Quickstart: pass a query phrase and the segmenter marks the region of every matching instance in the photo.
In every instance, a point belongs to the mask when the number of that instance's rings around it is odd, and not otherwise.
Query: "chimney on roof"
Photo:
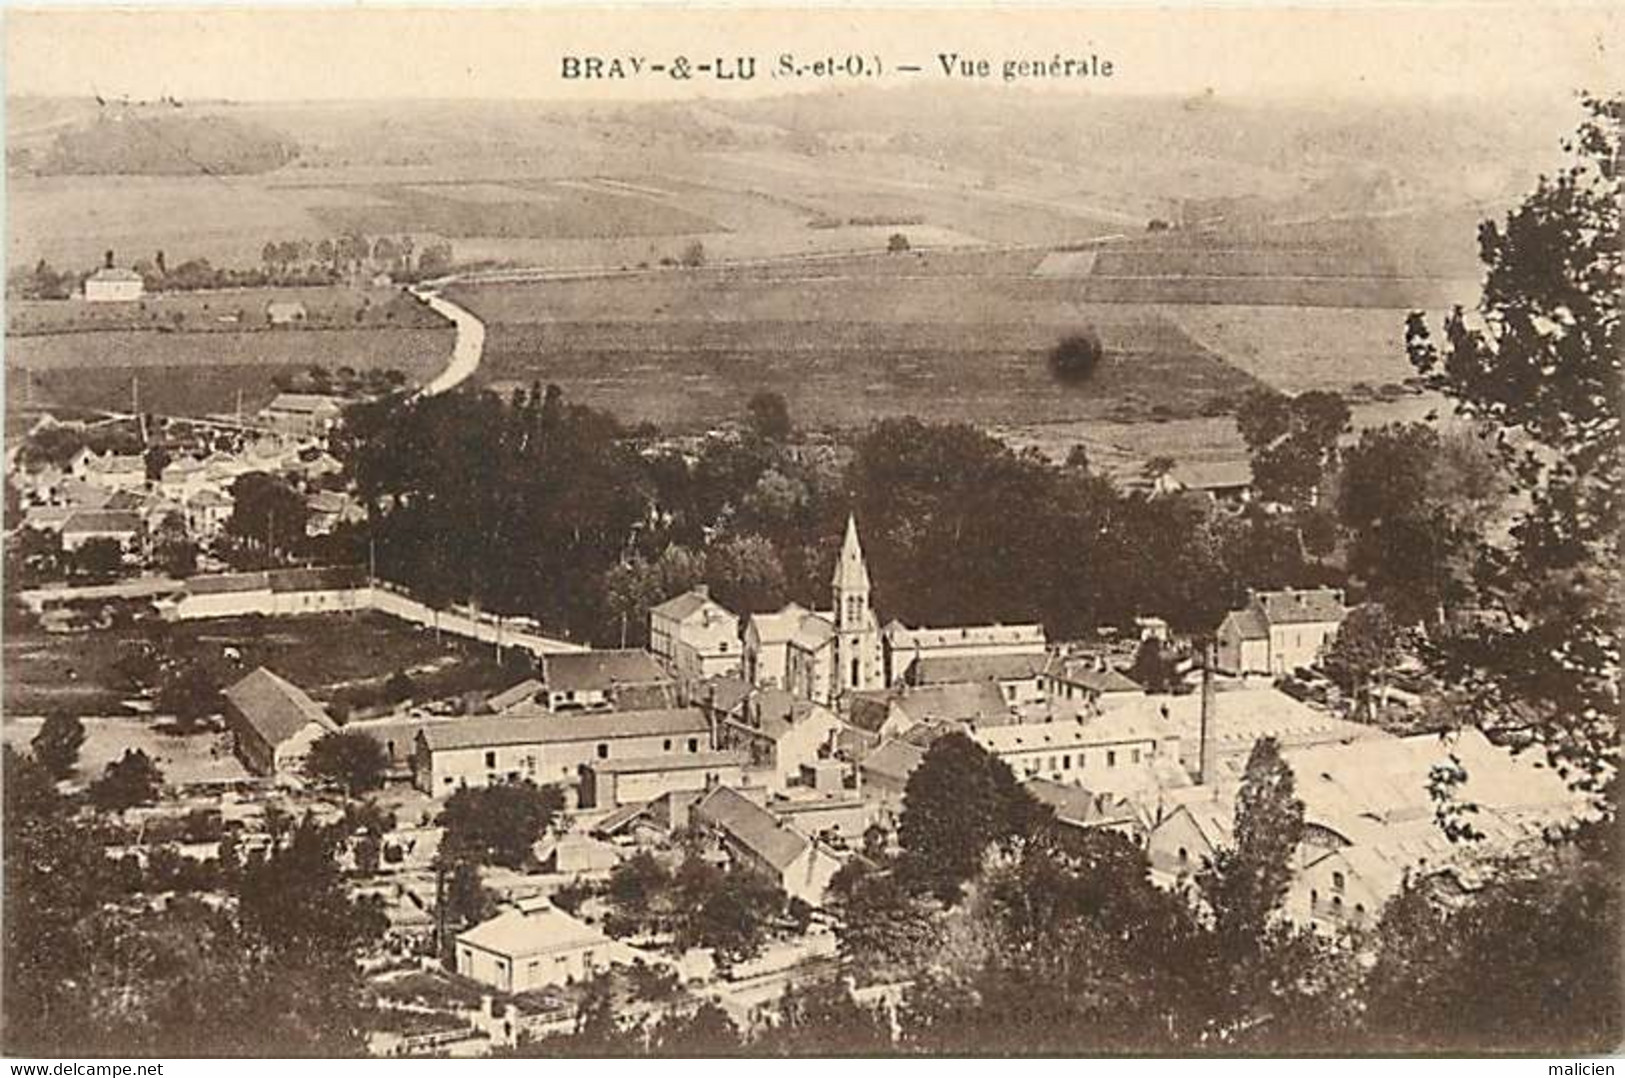
[[[695,584],[691,590],[703,599],[710,599],[708,584],[705,583]]]
[[[104,268],[109,269],[114,268],[114,251],[109,249],[104,252]]]

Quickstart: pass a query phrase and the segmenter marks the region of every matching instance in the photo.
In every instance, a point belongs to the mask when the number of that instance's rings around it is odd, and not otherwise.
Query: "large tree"
[[[352,797],[381,787],[388,764],[387,756],[376,739],[361,731],[338,730],[325,733],[312,744],[304,765],[305,773],[316,781],[336,786]]]
[[[1031,833],[1046,817],[1040,806],[1019,784],[1007,765],[964,735],[956,732],[937,737],[907,781],[898,833],[902,853],[901,876],[912,889],[929,892],[948,903],[958,899],[963,884],[977,873],[988,847]]]
[[[537,786],[529,780],[458,789],[446,802],[439,821],[444,830],[442,848],[446,856],[518,868],[528,861],[535,843],[564,809],[563,793],[555,786]]]
[[[1620,575],[1621,367],[1625,346],[1620,337],[1619,297],[1625,282],[1621,258],[1620,212],[1625,192],[1620,156],[1625,97],[1585,101],[1588,115],[1573,144],[1570,166],[1540,180],[1534,191],[1500,223],[1486,222],[1479,231],[1480,252],[1487,269],[1481,301],[1472,313],[1458,308],[1445,319],[1441,343],[1420,314],[1411,316],[1406,332],[1410,359],[1430,387],[1449,395],[1459,409],[1490,427],[1524,501],[1509,542],[1485,546],[1476,600],[1483,613],[1442,651],[1443,665],[1454,680],[1470,684],[1490,710],[1520,712],[1557,765],[1585,785],[1598,786],[1617,769],[1621,626],[1625,597]]]

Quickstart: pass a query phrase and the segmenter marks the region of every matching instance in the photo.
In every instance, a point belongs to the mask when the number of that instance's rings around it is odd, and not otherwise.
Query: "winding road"
[[[457,334],[451,359],[447,367],[417,392],[416,397],[436,396],[455,388],[475,373],[482,358],[486,333],[484,324],[471,312],[445,298],[439,293],[438,288],[453,279],[438,280],[412,290],[412,294],[430,308],[453,322]]]

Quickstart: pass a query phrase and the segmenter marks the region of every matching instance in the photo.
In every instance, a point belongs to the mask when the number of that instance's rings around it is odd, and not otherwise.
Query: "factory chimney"
[[[1213,679],[1213,670],[1216,660],[1214,645],[1210,643],[1204,646],[1201,683],[1198,773],[1195,780],[1198,785],[1212,784],[1217,778],[1215,743],[1216,739],[1216,694]]]

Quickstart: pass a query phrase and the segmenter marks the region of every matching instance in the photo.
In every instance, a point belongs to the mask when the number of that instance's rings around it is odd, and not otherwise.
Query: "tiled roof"
[[[603,933],[551,904],[527,903],[521,908],[509,910],[458,935],[457,943],[475,946],[490,952],[516,959],[599,946],[610,942]]]
[[[703,588],[693,588],[654,607],[651,612],[679,621],[685,620],[703,609],[709,608],[719,615],[729,617],[734,617],[733,613],[712,598]]]
[[[342,410],[342,403],[338,398],[326,395],[311,394],[283,393],[277,395],[267,406],[266,410],[276,412],[307,413],[336,412]]]
[[[1044,627],[1038,624],[989,625],[935,628],[931,627],[910,628],[896,621],[887,624],[885,634],[892,649],[905,651],[917,648],[925,650],[981,645],[991,646],[1030,645],[1041,651],[1047,642]]]
[[[301,689],[261,666],[222,693],[243,719],[267,744],[275,746],[289,739],[313,722],[329,731],[336,728],[325,711]]]
[[[1256,608],[1250,606],[1243,609],[1228,612],[1219,629],[1223,632],[1225,623],[1231,625],[1241,639],[1250,640],[1268,639],[1269,627],[1263,616]]]
[[[424,739],[432,750],[442,750],[520,744],[554,744],[667,734],[687,736],[707,733],[710,727],[703,713],[694,708],[573,714],[539,713],[534,705],[522,705],[504,715],[477,718],[442,724],[424,730]]]
[[[543,687],[539,680],[530,678],[487,698],[486,704],[492,711],[500,713],[522,704],[532,703]]]
[[[191,595],[222,594],[269,590],[270,586],[270,575],[265,572],[249,572],[247,573],[222,574],[189,578],[185,584],[185,591]]]
[[[651,654],[639,649],[597,650],[546,655],[543,660],[542,679],[550,691],[607,690],[613,686],[657,683],[670,680]]]
[[[905,677],[913,685],[991,681],[1009,681],[1035,678],[1044,668],[1044,656],[1037,654],[996,655],[932,655],[927,654],[914,659],[909,665]]]
[[[924,760],[925,750],[901,740],[887,740],[867,754],[858,765],[861,771],[903,783]]]
[[[101,282],[135,282],[143,280],[141,276],[132,270],[120,267],[103,267],[91,275],[89,280]]]
[[[140,515],[129,510],[78,510],[67,518],[62,527],[63,532],[106,533],[133,533],[139,531],[142,522]]]
[[[907,689],[896,696],[893,705],[915,722],[946,721],[979,723],[1007,723],[1012,721],[1010,707],[996,683],[980,682],[934,685]]]
[[[1254,601],[1270,624],[1313,623],[1339,621],[1347,614],[1341,592],[1333,589],[1319,588],[1303,590],[1291,589],[1256,593]]]
[[[1099,669],[1090,659],[1057,657],[1050,660],[1045,671],[1049,677],[1076,685],[1098,694],[1143,692],[1142,686],[1114,668]]]
[[[783,871],[807,850],[811,843],[805,837],[781,825],[772,814],[728,787],[718,787],[694,806],[694,815],[718,828],[778,870]]]
[[[366,584],[365,574],[359,567],[342,566],[322,568],[300,568],[273,570],[268,573],[271,590],[280,593],[328,590],[344,590],[362,587]]]

